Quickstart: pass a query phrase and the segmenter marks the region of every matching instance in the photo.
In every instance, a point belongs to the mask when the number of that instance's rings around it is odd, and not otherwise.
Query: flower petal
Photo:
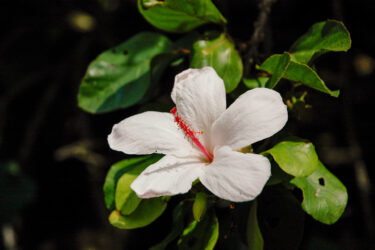
[[[118,151],[121,151],[127,154],[149,154],[157,152],[157,153],[170,154],[178,156],[200,155],[200,152],[192,147],[192,145],[188,140],[184,138],[184,133],[180,130],[175,122],[172,114],[150,111],[139,114],[130,117],[113,126],[112,132],[108,137],[108,141],[111,148]]]
[[[230,146],[233,150],[237,150],[251,144],[269,137],[276,133],[283,128],[288,118],[287,108],[278,92],[265,88],[255,88],[257,89],[250,90],[241,95],[215,122],[212,128],[214,146],[226,145]]]
[[[239,202],[252,200],[261,192],[271,174],[269,161],[265,156],[254,154],[245,154],[232,150],[228,147],[222,147],[218,148],[215,148],[214,161],[209,165],[203,168],[204,172],[200,180],[204,186],[217,196],[230,201]]]
[[[176,105],[179,115],[185,120],[187,124],[191,125],[192,129],[196,131],[204,131],[204,134],[200,136],[202,139],[203,143],[210,151],[210,139],[209,137],[212,124],[226,109],[226,96],[224,82],[217,74],[213,68],[209,67],[205,67],[201,69],[189,69],[176,76],[173,90],[171,96]]]
[[[173,156],[167,155],[156,163],[150,166],[139,175],[135,181],[131,184],[131,188],[135,191],[138,196],[142,198],[148,198],[179,194],[188,192],[191,188],[193,181],[200,177],[202,173],[202,168],[205,164],[198,160],[193,158],[177,158]]]

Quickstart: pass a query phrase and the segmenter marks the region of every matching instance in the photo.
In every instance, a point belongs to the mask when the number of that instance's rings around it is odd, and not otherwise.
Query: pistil
[[[196,134],[203,134],[203,131],[195,131],[190,129],[190,128],[185,122],[177,113],[177,108],[175,107],[171,109],[170,113],[174,115],[175,121],[178,125],[184,132],[187,137],[191,139],[191,140],[204,154],[208,159],[210,163],[211,162],[213,161],[213,155],[209,152],[207,150],[202,144],[199,140],[195,135]]]

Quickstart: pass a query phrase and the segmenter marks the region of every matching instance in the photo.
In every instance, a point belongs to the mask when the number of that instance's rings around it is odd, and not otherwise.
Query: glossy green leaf
[[[265,87],[267,82],[269,79],[269,77],[264,77],[260,76],[262,77],[252,78],[243,78],[243,81],[246,87],[248,87],[250,89],[262,87]]]
[[[348,196],[346,188],[332,173],[327,170],[320,161],[318,167],[314,173],[306,177],[294,178],[290,182],[302,190],[304,198],[302,204],[302,208],[315,219],[326,224],[333,224],[339,219],[344,211],[347,204]]]
[[[199,192],[198,194],[197,192],[193,205],[193,215],[195,220],[199,222],[203,217],[205,214],[207,207],[207,194],[203,192]]]
[[[290,50],[293,59],[298,62],[302,63],[307,64],[320,55],[330,51],[347,51],[351,46],[351,40],[350,35],[347,29],[343,23],[339,21],[333,20],[329,20],[317,23],[313,25],[310,29],[293,44]]]
[[[177,205],[173,211],[173,215],[172,230],[164,240],[158,244],[150,248],[150,250],[162,250],[166,249],[169,243],[170,243],[178,237],[182,232],[184,228],[184,220],[185,216],[189,210],[189,205],[186,201],[182,201]]]
[[[264,241],[264,249],[276,249],[295,250],[299,249],[303,234],[305,213],[304,213],[298,200],[287,190],[281,186],[270,186],[263,190],[262,195],[258,197],[258,220]]]
[[[201,25],[208,23],[215,23],[222,24],[226,23],[226,20],[215,6],[210,0],[165,0],[161,1],[155,0],[138,0],[138,9],[145,19],[152,25],[164,31],[180,33],[189,31]]]
[[[337,98],[339,94],[338,90],[334,91],[330,90],[319,76],[312,68],[305,64],[299,63],[292,60],[284,71],[282,77],[282,78],[301,83],[317,90],[328,94]],[[260,66],[258,68],[267,72],[271,74],[272,76],[277,75],[276,80],[272,81],[271,83],[267,83],[267,87],[274,87],[277,83],[280,77],[281,69],[280,71],[281,66],[286,65],[282,63],[286,57],[285,54],[289,54],[287,53],[274,55],[270,57]]]
[[[282,170],[291,175],[299,177],[311,175],[309,174],[313,173],[317,169],[319,161],[315,149],[314,145],[310,143],[294,141],[284,141],[279,143],[272,148],[265,152],[271,154],[276,163],[279,165]]]
[[[219,227],[218,220],[214,212],[210,211],[204,218],[204,219],[199,222],[195,220],[191,223],[189,225],[183,232],[178,242],[178,249],[203,250],[212,250],[215,246],[219,236]]]
[[[328,94],[335,97],[338,97],[340,92],[339,90],[332,91],[326,86],[324,82],[314,70],[310,67],[308,65],[295,62],[292,61],[289,66],[284,76],[286,79],[297,82],[300,82],[308,86],[317,90]]]
[[[116,187],[119,180],[121,176],[128,172],[133,172],[130,176],[134,176],[134,172],[134,171],[144,169],[148,166],[159,160],[163,155],[158,155],[154,154],[156,155],[152,155],[141,157],[137,157],[120,161],[111,166],[111,167],[107,174],[103,188],[105,199],[105,203],[108,209],[114,209],[115,205],[115,201]],[[128,190],[128,188],[124,188]]]
[[[212,33],[203,38],[199,40],[194,43],[191,61],[191,68],[201,68],[205,66],[210,66],[214,68],[219,76],[224,80],[227,94],[232,91],[236,88],[240,81],[242,77],[243,71],[243,66],[241,58],[235,48],[234,44],[228,36],[224,32],[218,36]]]
[[[246,239],[248,247],[249,250],[263,250],[264,242],[262,235],[262,234],[259,227],[257,213],[257,209],[258,205],[256,200],[254,200],[251,205],[250,207],[249,216],[247,222],[247,239]]]
[[[145,94],[151,82],[151,60],[157,55],[172,49],[172,44],[169,39],[160,34],[148,32],[142,32],[132,37],[127,41],[114,48],[101,53],[89,66],[85,76],[80,87],[78,97],[78,103],[81,108],[91,113],[100,113],[122,108],[128,107],[138,102]]]
[[[280,55],[274,55],[270,57],[261,65],[261,69],[263,69],[267,71],[271,71],[272,72],[268,72],[272,74],[271,78],[267,81],[266,86],[268,88],[274,88],[277,84],[284,76],[288,69],[291,59],[289,53],[284,53]]]
[[[118,210],[114,210],[109,216],[109,220],[112,225],[121,229],[131,229],[143,227],[148,225],[154,221],[163,213],[167,206],[167,201],[163,198],[156,198],[146,199],[142,200],[136,210],[132,213],[128,215],[122,215]]]

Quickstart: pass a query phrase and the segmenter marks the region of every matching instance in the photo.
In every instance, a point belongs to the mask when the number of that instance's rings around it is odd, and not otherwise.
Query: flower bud
[[[205,213],[207,208],[207,194],[202,192],[200,192],[196,194],[196,195],[193,206],[193,215],[195,220],[199,222],[201,220]]]

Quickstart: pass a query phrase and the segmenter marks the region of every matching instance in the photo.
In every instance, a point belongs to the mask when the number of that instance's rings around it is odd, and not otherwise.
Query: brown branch
[[[247,49],[248,47],[245,57],[245,59],[244,76],[247,76],[254,61],[254,58],[258,55],[258,51],[259,45],[263,42],[264,38],[265,29],[271,9],[272,5],[278,0],[261,0],[258,5],[259,10],[259,14],[257,19],[254,24],[254,30],[253,34],[251,38],[248,42],[247,45]]]

